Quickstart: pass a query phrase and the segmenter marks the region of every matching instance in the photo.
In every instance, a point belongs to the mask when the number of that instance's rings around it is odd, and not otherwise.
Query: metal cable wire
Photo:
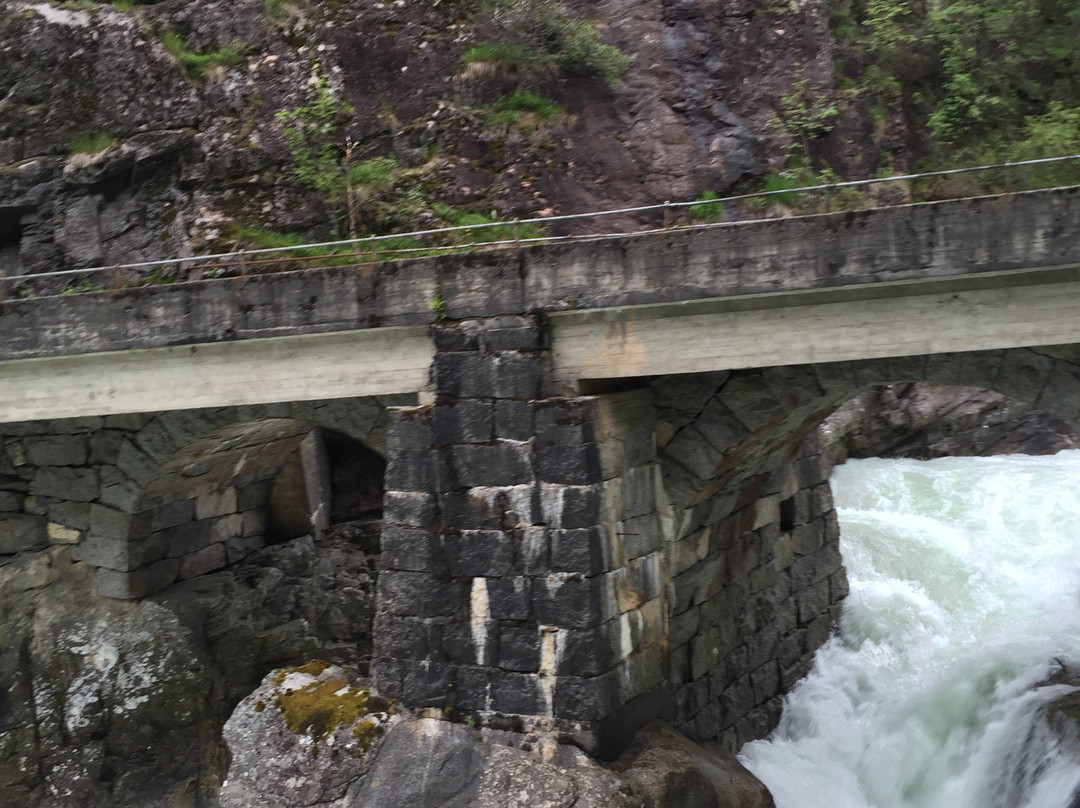
[[[356,264],[375,263],[385,257],[502,248],[545,243],[558,243],[600,239],[628,235],[645,235],[675,229],[667,227],[612,233],[533,237],[471,242],[425,247],[379,248],[379,244],[393,240],[438,236],[497,227],[518,229],[521,225],[544,224],[610,216],[675,210],[783,195],[792,195],[993,170],[1056,163],[1080,159],[1080,154],[1067,155],[860,180],[845,181],[786,189],[746,193],[714,199],[664,203],[583,213],[482,223],[349,239],[167,259],[0,277],[0,284],[39,279],[73,276],[86,277],[96,274],[155,268],[177,267],[187,270],[237,268],[242,275],[246,266],[270,263],[333,260],[352,257],[371,259]],[[304,256],[287,254],[316,249],[351,247],[357,248],[357,252]],[[272,260],[247,260],[256,256],[279,256]]]

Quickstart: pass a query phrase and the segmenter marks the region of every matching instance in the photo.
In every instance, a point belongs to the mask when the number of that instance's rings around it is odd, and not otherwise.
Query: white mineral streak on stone
[[[54,543],[60,543],[73,544],[78,542],[81,536],[80,531],[55,522],[49,522],[47,526],[47,535],[50,541]]]
[[[628,612],[619,616],[619,656],[621,663],[617,668],[621,687],[624,692],[630,692],[633,686],[631,667],[626,661],[633,650],[633,640],[632,619],[636,612]]]
[[[470,601],[470,624],[472,636],[477,655],[477,664],[484,665],[490,614],[489,609],[489,598],[486,578],[479,577],[473,579]]]
[[[633,650],[633,644],[631,622],[631,612],[621,614],[619,619],[620,635],[619,633],[620,655],[621,660],[627,658]]]
[[[278,689],[286,692],[300,689],[309,685],[316,681],[317,677],[305,672],[290,671],[277,686]]]
[[[540,649],[541,653],[538,682],[545,702],[547,715],[554,716],[554,693],[557,673],[562,653],[565,646],[563,639],[563,631],[553,627],[541,626]]]
[[[550,575],[545,578],[545,587],[549,596],[552,598],[556,596],[564,584],[565,578],[560,576],[558,573],[554,575]]]
[[[243,470],[246,464],[248,456],[247,452],[241,453],[241,455],[234,469],[233,473],[233,477],[239,476]]]
[[[565,486],[558,484],[550,484],[544,483],[541,488],[541,509],[545,522],[551,527],[561,527],[561,518]]]
[[[90,23],[90,15],[85,11],[74,11],[58,8],[48,4],[38,4],[30,7],[51,23],[81,27],[87,27]]]

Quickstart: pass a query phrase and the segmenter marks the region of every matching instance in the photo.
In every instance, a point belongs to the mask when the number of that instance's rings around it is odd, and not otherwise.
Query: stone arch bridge
[[[637,724],[662,714],[693,737],[736,743],[764,735],[776,721],[780,700],[827,637],[847,589],[824,456],[812,437],[817,424],[844,402],[875,384],[921,380],[991,389],[1073,422],[1080,410],[1080,188],[1055,190],[802,218],[701,227],[668,233],[360,267],[340,267],[0,303],[0,556],[41,549],[26,585],[45,586],[71,558],[96,567],[100,593],[134,599],[231,563],[260,547],[268,530],[319,530],[335,505],[334,458],[351,445],[353,499],[375,496],[383,517],[373,671],[381,692],[416,706],[448,707],[559,729],[598,753],[612,752]]]

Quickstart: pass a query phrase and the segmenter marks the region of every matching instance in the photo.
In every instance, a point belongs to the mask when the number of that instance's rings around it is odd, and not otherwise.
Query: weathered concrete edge
[[[371,266],[340,267],[0,303],[0,360],[254,339],[267,336],[430,324],[438,313],[454,319],[507,314],[601,308],[849,286],[899,280],[963,275],[1080,263],[1080,187],[813,216],[710,226],[662,233],[502,251],[479,252]]]
[[[414,393],[426,388],[434,347],[425,325],[323,334],[297,335],[212,344],[120,351],[0,362],[0,423],[55,418],[253,404]]]
[[[1080,293],[1080,272],[1072,268],[1064,272],[1020,273],[997,276],[1001,280],[1025,280],[1029,283],[989,284],[983,276],[966,279],[971,288],[957,288],[959,279],[892,287],[907,294],[837,294],[837,290],[793,294],[762,303],[784,302],[788,305],[732,306],[725,301],[659,305],[553,315],[550,320],[554,375],[560,380],[619,378],[777,366],[1036,346],[1080,342],[1080,322],[1074,313]],[[881,292],[880,286],[862,291]]]

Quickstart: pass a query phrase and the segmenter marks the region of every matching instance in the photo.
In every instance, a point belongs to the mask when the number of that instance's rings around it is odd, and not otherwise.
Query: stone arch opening
[[[89,495],[89,515],[74,544],[74,558],[93,565],[100,594],[123,599],[140,598],[179,580],[178,557],[192,576],[220,567],[222,551],[227,563],[257,549],[255,537],[261,533],[263,543],[323,531],[330,525],[333,482],[325,436],[329,436],[339,463],[343,454],[364,454],[359,466],[368,469],[368,488],[375,493],[376,506],[368,516],[376,517],[385,464],[382,456],[386,424],[386,406],[398,403],[395,399],[363,398],[185,411],[106,418],[94,437],[104,445],[101,462],[92,472],[100,492]],[[378,550],[378,525],[369,528],[370,545]],[[162,531],[187,534],[187,540],[172,534],[162,551]],[[206,530],[218,531],[208,543]]]
[[[219,733],[233,706],[273,668],[298,665],[315,658],[366,668],[370,654],[375,592],[374,567],[349,538],[333,534],[338,520],[374,526],[374,547],[378,548],[387,407],[402,403],[400,397],[338,400],[4,424],[0,429],[0,582],[11,619],[4,624],[4,648],[15,649],[0,660],[0,723],[20,734],[33,773],[26,788],[69,788],[85,803],[112,803],[143,788],[174,782],[179,801],[216,794],[229,759]],[[322,539],[292,537],[275,527],[267,503],[286,468],[313,434],[322,436],[327,460],[328,524]],[[269,526],[260,543],[256,531],[240,530],[224,538],[225,567],[140,592],[154,543],[168,555],[169,542],[196,540],[170,531],[204,520],[213,529],[251,519]],[[30,673],[42,680],[50,717],[39,721]],[[193,564],[203,547],[169,561]],[[313,510],[305,499],[302,513],[309,533]],[[51,721],[59,709],[72,718],[71,723]]]
[[[847,457],[853,445],[825,444],[817,427],[846,402],[889,384],[922,382],[991,391],[1040,411],[1054,421],[1033,421],[1034,427],[1075,423],[1080,407],[1080,366],[1074,346],[1067,346],[764,369],[657,379],[651,384],[658,413],[657,456],[667,496],[666,560],[668,565],[669,665],[676,725],[696,739],[719,739],[731,749],[768,733],[779,718],[782,694],[809,670],[815,650],[828,638],[847,588],[828,478],[833,464]],[[854,451],[880,454],[886,446],[868,444]]]
[[[234,564],[266,546],[305,536],[320,538],[330,529],[361,540],[365,552],[377,555],[385,461],[380,454],[355,438],[296,419],[275,418],[232,423],[207,431],[177,450],[145,485],[128,521],[125,549],[127,596],[139,597]]]

